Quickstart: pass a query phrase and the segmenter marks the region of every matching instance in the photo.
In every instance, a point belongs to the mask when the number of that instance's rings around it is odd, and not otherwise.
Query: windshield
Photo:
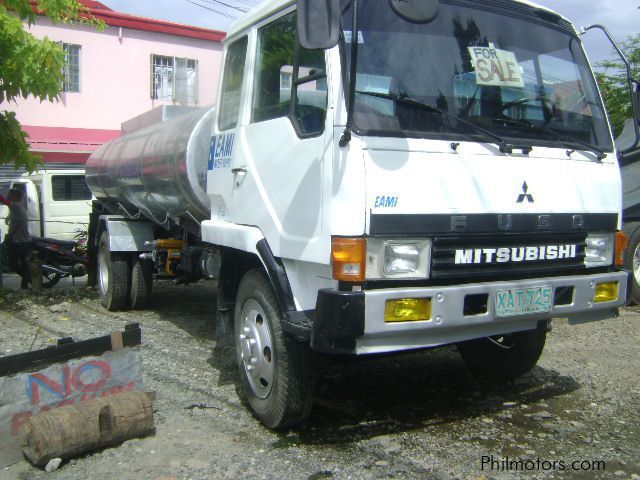
[[[566,145],[578,147],[589,145],[607,151],[612,151],[612,143],[604,110],[599,98],[593,77],[579,42],[575,35],[531,15],[520,14],[513,10],[499,14],[477,4],[457,0],[441,1],[437,19],[427,24],[414,23],[401,18],[384,0],[359,0],[356,89],[353,121],[355,130],[360,134],[452,139],[484,137],[470,122],[509,140],[532,145]],[[343,54],[346,60],[346,72],[350,70],[352,33],[351,2],[344,0],[343,5]],[[435,108],[420,108],[421,103]]]

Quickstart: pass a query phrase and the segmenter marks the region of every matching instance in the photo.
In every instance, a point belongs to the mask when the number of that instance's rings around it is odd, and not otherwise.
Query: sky
[[[233,19],[241,15],[245,11],[258,4],[261,0],[100,0],[114,10],[137,15],[168,20],[180,23],[227,31]],[[563,15],[579,27],[598,23],[604,25],[618,42],[630,36],[640,32],[640,0],[537,0],[536,3],[554,10]],[[613,49],[600,31],[594,30],[586,34],[583,38],[587,53],[593,63],[614,57]]]

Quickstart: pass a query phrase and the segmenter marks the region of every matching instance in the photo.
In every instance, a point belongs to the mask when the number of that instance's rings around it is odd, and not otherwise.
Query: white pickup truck
[[[59,240],[74,240],[79,231],[87,229],[91,207],[92,195],[85,182],[84,169],[61,169],[57,170],[44,170],[2,182],[2,189],[5,196],[9,189],[14,187],[23,190],[29,221],[29,231],[32,236],[53,238]],[[0,204],[0,237],[3,238],[8,228],[6,221],[8,217],[8,207]]]
[[[149,305],[153,271],[188,281],[206,276],[218,278],[218,325],[232,330],[241,381],[254,415],[271,428],[282,428],[305,420],[313,403],[313,354],[368,355],[456,344],[473,373],[504,380],[530,371],[541,354],[552,317],[564,317],[575,323],[610,319],[627,300],[629,275],[621,269],[625,244],[621,228],[621,182],[616,150],[602,98],[576,29],[566,18],[525,0],[269,0],[236,22],[225,39],[223,74],[216,109],[204,110],[130,133],[99,148],[87,162],[87,183],[97,199],[89,234],[97,254],[97,277],[103,305],[112,310]]]

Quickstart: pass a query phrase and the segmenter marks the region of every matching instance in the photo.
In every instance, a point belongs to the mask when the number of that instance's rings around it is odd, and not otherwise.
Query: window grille
[[[198,102],[197,93],[198,89],[197,76],[197,60],[184,58],[179,58],[156,55],[151,55],[151,98],[156,100],[169,101],[180,104],[187,105],[196,105]]]
[[[78,45],[64,43],[62,44],[65,54],[65,65],[63,71],[63,92],[80,92],[80,51],[81,47]]]

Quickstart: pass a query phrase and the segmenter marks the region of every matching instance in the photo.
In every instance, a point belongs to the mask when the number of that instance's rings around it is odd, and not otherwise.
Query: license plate
[[[501,290],[496,293],[495,304],[495,313],[497,317],[506,317],[531,314],[550,311],[552,306],[553,290],[551,286],[545,286],[541,287],[533,287],[517,289]]]

